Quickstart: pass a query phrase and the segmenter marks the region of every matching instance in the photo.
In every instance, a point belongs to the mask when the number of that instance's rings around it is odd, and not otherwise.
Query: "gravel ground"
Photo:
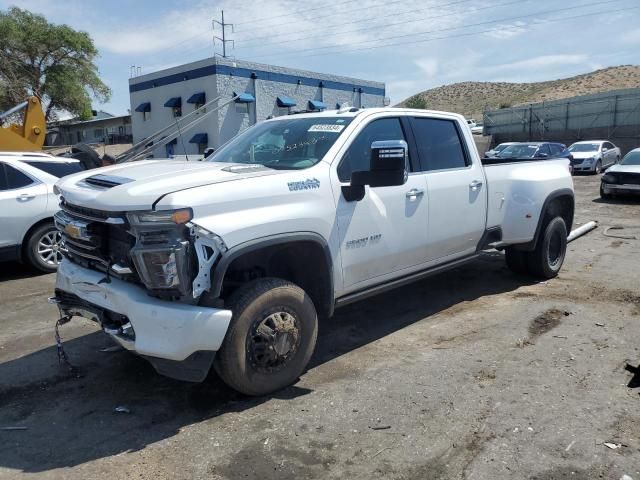
[[[623,474],[640,480],[640,388],[640,370],[633,374],[640,361],[640,291],[638,277],[640,240],[604,237],[605,226],[622,225],[628,229],[611,233],[640,235],[640,202],[630,199],[600,202],[597,177],[575,177],[577,196],[576,223],[599,220],[600,228],[570,245],[565,267],[557,279],[537,284],[508,272],[501,254],[490,253],[468,266],[344,308],[333,319],[321,324],[318,347],[309,370],[296,385],[268,398],[246,398],[227,389],[213,376],[204,384],[186,384],[158,376],[146,362],[123,351],[103,352],[111,341],[88,322],[75,320],[61,328],[67,353],[79,372],[73,373],[58,365],[53,337],[56,309],[46,303],[54,282],[54,275],[37,276],[17,265],[3,264],[0,278],[0,427],[27,427],[23,430],[0,430],[0,478],[219,479],[389,478],[394,479],[620,479]],[[116,406],[126,406],[131,413],[112,413]]]

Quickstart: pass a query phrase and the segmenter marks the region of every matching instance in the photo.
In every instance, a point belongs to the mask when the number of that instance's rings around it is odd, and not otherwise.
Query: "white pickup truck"
[[[504,162],[499,159],[480,160],[469,128],[463,116],[449,113],[404,109],[350,109],[278,117],[255,125],[225,144],[203,163],[151,160],[102,168],[66,177],[56,184],[63,201],[55,220],[65,242],[66,254],[58,269],[54,301],[66,316],[81,316],[94,320],[122,346],[148,359],[159,373],[184,380],[203,381],[212,365],[230,387],[250,395],[266,394],[293,383],[304,370],[314,350],[319,320],[331,316],[336,308],[468,262],[488,248],[505,250],[507,263],[513,271],[548,279],[558,273],[565,257],[567,233],[573,222],[574,194],[567,159]]]

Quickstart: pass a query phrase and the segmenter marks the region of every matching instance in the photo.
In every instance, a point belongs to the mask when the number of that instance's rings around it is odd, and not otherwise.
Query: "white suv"
[[[8,153],[0,153],[0,234],[0,261],[13,260],[23,260],[38,270],[45,272],[55,271],[61,259],[60,246],[61,238],[53,223],[53,215],[59,209],[57,196],[53,191],[53,186],[60,177],[83,170],[79,160],[57,158],[43,153]]]

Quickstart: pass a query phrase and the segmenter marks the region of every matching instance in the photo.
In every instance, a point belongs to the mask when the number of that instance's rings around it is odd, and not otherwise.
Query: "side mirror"
[[[608,151],[608,148],[606,147],[602,147],[602,151],[603,153]]]
[[[403,140],[389,140],[372,142],[371,149],[370,169],[366,171],[356,171],[352,173],[350,185],[342,187],[342,193],[347,201],[359,201],[364,197],[365,189],[365,185],[376,187],[398,186],[406,183],[408,176],[408,144]]]
[[[535,158],[548,158],[548,154],[543,152],[538,152],[540,153],[536,153]]]

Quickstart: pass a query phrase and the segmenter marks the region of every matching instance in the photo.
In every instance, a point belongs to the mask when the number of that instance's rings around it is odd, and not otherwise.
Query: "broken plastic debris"
[[[124,413],[128,414],[132,412],[131,411],[128,407],[124,406],[118,406],[114,408],[114,413]]]
[[[620,479],[621,480],[633,480],[633,478],[628,475],[624,474]]]
[[[114,345],[109,347],[108,347],[98,350],[101,352],[109,353],[118,351],[123,350],[123,347],[119,345]]]
[[[604,442],[604,445],[609,448],[614,450],[622,447],[622,444],[618,443]]]
[[[595,325],[600,327],[604,327],[605,325],[604,323],[596,322]]]

